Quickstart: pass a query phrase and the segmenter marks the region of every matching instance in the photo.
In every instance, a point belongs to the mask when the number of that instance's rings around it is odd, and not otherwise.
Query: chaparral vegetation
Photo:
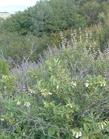
[[[0,139],[109,139],[109,1],[107,0],[41,0],[33,7],[31,7],[22,12],[18,12],[5,19],[0,18]]]

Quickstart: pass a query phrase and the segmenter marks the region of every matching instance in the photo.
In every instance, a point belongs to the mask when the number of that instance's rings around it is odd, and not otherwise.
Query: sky
[[[29,7],[34,6],[38,0],[0,0],[0,12],[6,12],[13,13],[17,11],[22,11]]]

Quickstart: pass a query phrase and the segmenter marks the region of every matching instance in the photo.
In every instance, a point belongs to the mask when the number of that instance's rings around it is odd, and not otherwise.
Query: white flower
[[[79,138],[78,132],[77,131],[75,138]]]
[[[4,121],[4,118],[1,118],[0,120],[3,121]]]
[[[79,135],[80,138],[82,136],[82,132],[80,130]]]
[[[101,123],[100,125],[99,123],[99,127],[102,131],[104,129],[104,125]]]
[[[24,106],[29,107],[30,107],[31,103],[30,105],[30,102],[26,102],[25,101]]]
[[[82,132],[81,131],[77,131],[73,130],[72,133],[73,131],[73,136],[76,138],[80,138],[82,136]]]
[[[53,95],[52,94],[51,92],[44,92],[41,94],[45,97],[49,95]]]
[[[73,81],[71,83],[72,87],[76,87],[77,85],[77,83]]]
[[[77,131],[75,138],[78,138],[82,136],[82,132],[80,130],[78,133]]]
[[[87,88],[89,87],[89,83],[87,81],[85,84],[86,89]]]
[[[50,92],[48,92],[48,95],[52,95],[52,93]]]
[[[100,85],[101,87],[105,87],[106,86],[106,82],[102,82]]]
[[[69,103],[65,106],[68,107],[73,108],[72,104]]]
[[[103,84],[104,88],[106,86],[106,82],[104,82]]]
[[[17,101],[17,105],[20,105],[22,103],[19,101]]]
[[[101,125],[101,129],[104,129],[104,125],[102,123]]]
[[[103,87],[103,84],[101,82],[100,86]]]
[[[59,89],[59,88],[58,84],[56,88]]]
[[[73,86],[76,86],[77,85],[76,82],[73,82]]]
[[[25,132],[23,132],[23,136],[25,136]]]

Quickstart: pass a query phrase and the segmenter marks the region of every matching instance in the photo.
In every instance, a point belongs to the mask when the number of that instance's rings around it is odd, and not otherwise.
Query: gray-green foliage
[[[73,0],[49,0],[51,1],[43,0],[45,1],[40,1],[33,7],[28,9],[23,12],[20,12],[14,15],[10,18],[3,22],[3,28],[8,31],[14,32],[16,31],[23,35],[27,34],[30,32],[37,36],[41,36],[44,34],[50,34],[51,32],[55,32],[66,29],[71,28],[77,28],[81,27],[83,28],[85,27],[93,24],[104,23],[104,19],[106,16],[108,7],[106,8],[106,4],[107,6],[108,2],[104,2],[100,3],[99,1],[95,0],[90,1],[84,0],[77,1]]]
[[[105,47],[103,41],[98,39],[100,35],[105,38],[105,32],[102,25],[96,27],[99,29],[91,28],[91,33],[89,29],[73,31],[67,29],[71,27],[74,28],[82,27],[93,24],[104,23],[105,3],[98,0],[94,1],[86,0],[53,0],[49,1],[41,1],[35,6],[22,13],[18,13],[5,21],[3,26],[1,25],[0,44],[0,58],[1,56],[0,65],[0,138],[9,139],[77,139],[108,139],[109,135],[109,112],[108,108],[109,98],[109,58],[100,52],[99,47]],[[45,48],[53,46],[53,44],[60,44],[63,48],[57,49],[49,49],[50,55],[47,52],[47,56],[45,60],[41,59],[35,63],[38,56]],[[64,37],[63,33],[56,33],[59,31],[66,33],[67,38]],[[8,32],[4,32],[5,28]],[[5,62],[8,61],[9,65]],[[54,53],[51,52],[54,50]]]
[[[0,54],[5,55],[3,56],[7,59],[11,58],[14,62],[19,62],[23,60],[24,59],[30,59],[36,61],[40,54],[42,54],[45,49],[52,46],[61,44],[60,32],[62,31],[69,35],[69,31],[70,29],[75,30],[75,29],[89,27],[96,24],[98,25],[101,24],[103,29],[101,36],[99,36],[98,40],[100,43],[100,51],[101,49],[102,53],[107,46],[108,42],[108,9],[108,1],[103,1],[101,2],[97,0],[91,0],[93,1],[87,0],[75,0],[51,0],[49,1],[45,0],[43,1],[39,1],[35,6],[28,9],[23,12],[19,12],[14,15],[6,20],[0,20],[1,21],[0,26]],[[96,40],[96,35],[95,38]]]
[[[13,138],[40,139],[53,139],[57,138],[68,139],[76,139],[74,138],[87,139],[108,139],[109,132],[108,109],[108,87],[109,81],[108,76],[109,64],[108,60],[101,55],[95,61],[92,54],[89,54],[82,44],[78,44],[75,48],[74,45],[69,48],[65,48],[59,51],[58,54],[55,54],[47,59],[46,59],[44,63],[38,67],[27,71],[26,74],[27,82],[27,86],[26,90],[17,91],[19,90],[15,84],[7,84],[9,80],[12,80],[11,75],[7,76],[3,76],[1,81],[5,82],[5,90],[2,90],[0,97],[2,109],[1,108],[0,119],[1,124],[0,127],[1,131],[0,135],[5,138],[8,137],[9,139]],[[10,85],[11,94],[6,90]],[[16,83],[17,77],[13,79],[15,83]]]
[[[24,36],[20,36],[18,33],[2,32],[0,36],[0,56],[5,58],[6,59],[11,63],[9,64],[14,64],[21,63],[21,61],[25,59],[26,61],[26,59],[34,61],[37,61],[38,57],[42,54],[45,49],[53,44],[53,39],[55,39],[51,36],[52,37],[45,36],[45,35],[39,38],[35,36],[34,36],[31,34]]]

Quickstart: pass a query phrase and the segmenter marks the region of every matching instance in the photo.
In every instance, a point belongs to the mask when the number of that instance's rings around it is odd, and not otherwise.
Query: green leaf
[[[54,135],[56,131],[55,128],[49,127],[48,130],[48,134],[49,136],[53,136]]]

